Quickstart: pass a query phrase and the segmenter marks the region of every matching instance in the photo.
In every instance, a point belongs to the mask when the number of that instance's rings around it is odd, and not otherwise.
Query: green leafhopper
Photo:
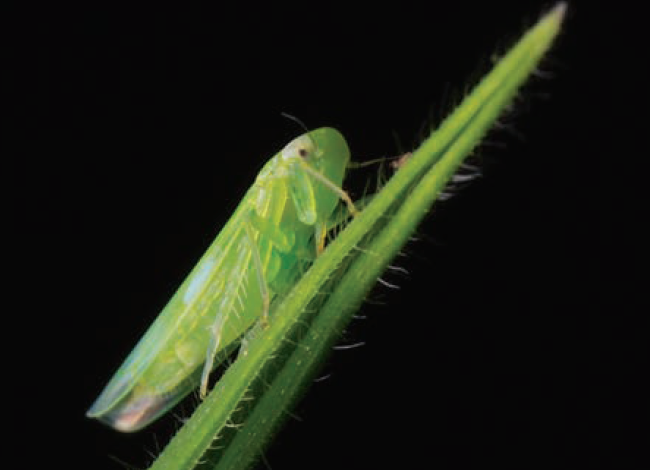
[[[269,304],[287,292],[308,265],[323,248],[328,219],[341,198],[355,213],[354,204],[341,187],[350,156],[346,141],[336,129],[320,128],[297,137],[266,163],[228,222],[88,411],[87,416],[99,419],[118,430],[128,432],[139,430],[161,416],[200,384],[201,396],[205,395],[209,373],[217,363],[235,348],[257,321],[268,322]]]

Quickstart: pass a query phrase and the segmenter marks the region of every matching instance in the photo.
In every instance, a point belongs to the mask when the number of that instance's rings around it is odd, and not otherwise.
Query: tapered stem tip
[[[559,21],[562,21],[568,6],[568,2],[564,1],[557,3],[553,9],[549,12],[549,14],[557,17]]]

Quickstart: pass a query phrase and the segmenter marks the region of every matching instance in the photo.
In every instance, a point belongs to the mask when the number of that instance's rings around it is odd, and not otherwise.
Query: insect
[[[350,153],[346,141],[338,131],[332,128],[320,128],[297,137],[266,163],[230,219],[88,411],[86,416],[98,419],[120,431],[129,432],[141,429],[162,415],[199,385],[201,397],[206,395],[209,375],[213,368],[240,344],[246,333],[259,321],[263,326],[268,324],[270,303],[288,291],[313,259],[323,250],[328,219],[341,199],[352,214],[357,213],[352,200],[341,188]]]

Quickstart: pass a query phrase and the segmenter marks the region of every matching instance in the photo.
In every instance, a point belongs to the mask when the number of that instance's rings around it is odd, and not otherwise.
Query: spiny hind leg
[[[257,275],[258,284],[260,289],[260,293],[262,300],[262,324],[265,328],[268,327],[269,321],[270,299],[270,295],[264,274],[262,262],[258,246],[255,241],[255,238],[253,233],[253,229],[250,223],[246,221],[245,228],[247,236],[251,249],[254,267]]]
[[[270,295],[264,275],[260,253],[253,234],[253,230],[249,222],[244,223],[247,238],[251,248],[251,252],[260,290],[260,294],[262,299],[262,325],[265,329],[269,324]],[[208,383],[210,374],[214,365],[215,357],[219,351],[224,324],[226,319],[224,315],[219,315],[211,327],[210,340],[206,355],[206,360],[202,372],[199,394],[202,400],[207,395]],[[244,344],[244,353],[247,348],[247,344]]]
[[[218,317],[210,328],[210,340],[206,355],[206,360],[202,372],[199,393],[200,398],[203,399],[206,397],[208,388],[208,382],[210,374],[214,365],[214,361],[221,342],[221,335],[223,331],[224,318],[223,315],[219,315]]]

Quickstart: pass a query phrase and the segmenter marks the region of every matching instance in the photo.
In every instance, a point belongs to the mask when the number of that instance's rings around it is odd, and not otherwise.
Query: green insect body
[[[321,128],[299,136],[267,162],[231,218],[88,411],[87,416],[99,419],[118,430],[128,432],[143,428],[162,415],[200,384],[201,396],[205,394],[209,374],[215,365],[237,346],[247,332],[261,319],[264,325],[268,320],[269,303],[288,292],[306,267],[322,249],[328,220],[341,198],[354,213],[354,205],[341,187],[349,157],[349,149],[342,135],[333,128]]]

